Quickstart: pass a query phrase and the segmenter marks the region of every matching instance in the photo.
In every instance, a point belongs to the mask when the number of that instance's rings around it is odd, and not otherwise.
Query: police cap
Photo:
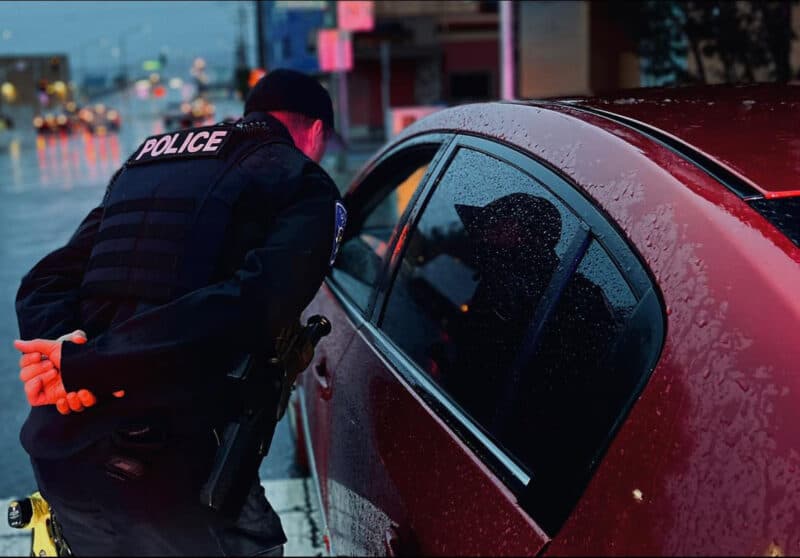
[[[246,100],[244,111],[245,116],[252,112],[289,111],[322,121],[326,131],[334,132],[334,121],[332,101],[326,89],[314,78],[300,72],[288,69],[275,69],[259,80],[251,90]]]

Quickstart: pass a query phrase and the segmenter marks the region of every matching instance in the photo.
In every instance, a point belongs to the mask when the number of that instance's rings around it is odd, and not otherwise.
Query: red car
[[[306,460],[316,480],[332,554],[580,554],[800,554],[800,86],[755,86],[630,91],[616,97],[470,105],[444,110],[414,124],[370,161],[346,194],[349,222],[337,261],[306,314],[325,314],[334,325],[296,389],[292,418],[300,459]]]

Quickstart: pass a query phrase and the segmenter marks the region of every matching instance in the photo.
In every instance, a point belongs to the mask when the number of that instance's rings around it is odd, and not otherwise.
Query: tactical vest
[[[274,133],[260,121],[250,124],[222,125],[184,130],[148,138],[125,164],[112,181],[103,203],[104,210],[81,287],[83,297],[131,297],[157,304],[163,303],[209,284],[218,263],[227,228],[231,221],[233,205],[250,180],[235,164],[260,147],[269,143],[290,141]]]

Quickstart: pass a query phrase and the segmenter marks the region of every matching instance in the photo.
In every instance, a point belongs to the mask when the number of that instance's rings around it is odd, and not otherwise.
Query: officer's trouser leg
[[[110,441],[102,441],[77,455],[65,460],[33,460],[40,491],[51,504],[62,527],[65,538],[76,556],[111,555],[168,556],[252,555],[281,549],[285,539],[278,517],[266,501],[262,488],[256,479],[243,514],[238,523],[230,522],[199,503],[199,491],[209,469],[215,446],[213,442],[204,447],[204,441],[188,440],[149,456],[140,456],[145,464],[145,473],[138,479],[123,481],[108,475],[105,464],[117,451]]]

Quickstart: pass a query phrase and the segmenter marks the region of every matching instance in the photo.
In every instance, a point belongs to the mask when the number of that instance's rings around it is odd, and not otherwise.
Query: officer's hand
[[[82,344],[86,342],[86,334],[80,329],[54,340],[48,340],[38,339],[30,341],[14,340],[14,346],[23,353],[20,362],[20,378],[23,382],[27,382],[37,375],[45,373],[54,368],[60,371],[61,357],[61,344],[66,341]]]
[[[76,392],[68,392],[65,397],[56,401],[56,407],[60,414],[65,415],[75,412],[81,412],[87,408],[94,406],[98,402],[96,397],[89,389],[82,389]],[[78,344],[84,344],[87,340],[86,334],[81,330],[77,330],[69,334],[60,337],[56,340],[69,341]],[[124,396],[125,392],[121,390],[113,393],[114,397],[120,398]]]
[[[44,373],[39,373],[27,380],[21,376],[24,383],[24,389],[28,400],[31,406],[40,406],[50,404],[55,404],[60,398],[65,398],[67,394],[62,381],[60,372],[52,367]]]
[[[61,398],[56,401],[56,407],[59,413],[63,415],[69,414],[72,412],[81,412],[86,408],[90,407],[96,404],[97,400],[93,393],[85,388],[76,392],[68,392],[65,397]]]
[[[81,344],[86,343],[87,339],[85,332],[80,329],[52,340],[15,341],[14,346],[24,353],[20,360],[20,378],[25,384],[26,394],[31,405],[36,406],[48,404],[55,404],[59,412],[64,415],[74,412],[79,412],[96,404],[97,399],[91,391],[84,389],[74,392],[67,393],[60,376],[61,344],[65,341]],[[124,391],[113,392],[114,397],[120,398],[124,396]]]
[[[41,339],[36,339],[27,341],[19,340],[14,340],[14,346],[25,355],[27,354],[38,353],[42,363],[45,359],[51,361],[55,368],[60,370],[61,366],[61,354],[62,342],[67,341],[79,344],[87,343],[86,333],[81,330],[76,330],[68,334],[62,336],[55,340]],[[21,368],[24,366],[21,361]]]
[[[94,406],[98,402],[96,397],[90,390],[82,389],[76,392],[68,392],[65,397],[61,398],[56,401],[56,407],[60,414],[65,415],[75,412],[81,412],[87,408]],[[125,391],[121,390],[111,393],[114,397],[119,398],[124,397]]]

